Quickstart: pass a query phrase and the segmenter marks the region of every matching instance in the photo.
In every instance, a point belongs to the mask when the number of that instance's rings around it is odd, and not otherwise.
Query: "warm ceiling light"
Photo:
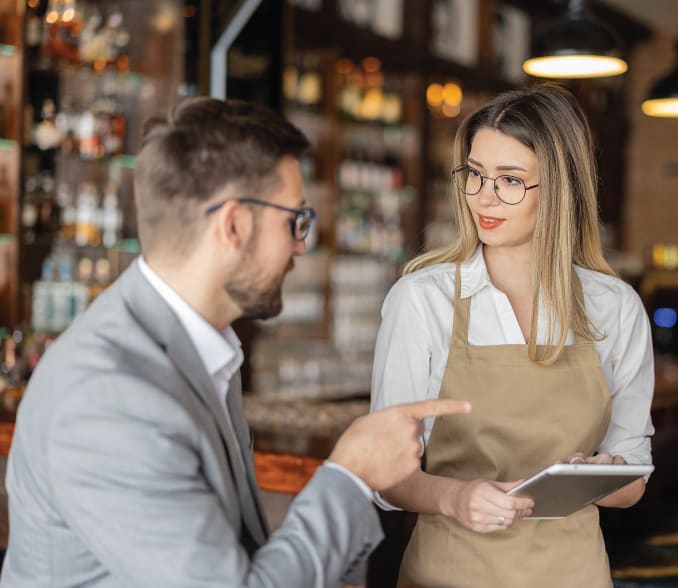
[[[337,61],[336,66],[336,71],[342,75],[346,75],[350,74],[353,69],[353,63],[349,59],[343,58]]]
[[[442,85],[437,83],[432,83],[427,87],[426,94],[427,103],[433,107],[439,107],[443,102],[443,94],[444,90]]]
[[[649,98],[642,103],[641,108],[645,115],[657,117],[669,117],[678,118],[678,62],[675,68],[665,77],[661,79],[655,84],[650,92]],[[678,43],[676,43],[676,52],[678,55]]]
[[[374,57],[367,57],[362,60],[362,66],[365,72],[370,73],[374,73],[380,71],[381,67],[381,62],[378,58]]]
[[[587,0],[569,0],[566,12],[562,19],[540,36],[535,42],[533,56],[522,64],[524,71],[532,76],[554,78],[586,78],[612,76],[624,73],[628,68],[626,62],[619,57],[619,45],[616,35],[602,23],[589,13]]]
[[[450,82],[444,85],[443,90],[443,98],[445,103],[451,105],[458,105],[461,103],[463,94],[461,87],[458,83]]]

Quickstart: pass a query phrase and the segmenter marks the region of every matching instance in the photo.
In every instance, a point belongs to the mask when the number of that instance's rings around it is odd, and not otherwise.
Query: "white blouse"
[[[445,263],[428,267],[404,276],[392,287],[382,306],[382,321],[376,344],[372,382],[371,410],[376,410],[391,405],[438,397],[447,360],[452,329],[455,282],[455,264]],[[605,337],[594,342],[611,396],[611,423],[599,451],[620,455],[629,463],[651,464],[651,436],[655,432],[649,415],[654,386],[653,354],[649,320],[639,296],[630,286],[618,278],[574,266],[582,285],[587,316]],[[508,297],[492,285],[480,246],[470,259],[461,264],[462,298],[471,297],[468,345],[525,344],[524,338]],[[546,322],[541,311],[538,327],[538,345],[546,340]],[[426,420],[426,440],[430,434],[434,418]],[[566,344],[571,345],[575,338],[570,330]]]

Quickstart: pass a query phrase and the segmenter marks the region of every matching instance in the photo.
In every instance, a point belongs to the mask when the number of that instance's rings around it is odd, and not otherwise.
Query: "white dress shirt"
[[[396,404],[438,397],[448,357],[452,328],[455,285],[455,264],[446,263],[431,266],[404,276],[392,287],[382,307],[382,322],[377,339],[373,369],[371,406],[373,410]],[[653,354],[649,321],[639,296],[630,286],[618,278],[574,266],[582,285],[587,316],[605,337],[594,343],[611,396],[611,423],[599,451],[623,456],[628,463],[651,464],[650,436],[654,433],[650,415],[654,384]],[[470,259],[461,264],[461,298],[471,297],[468,345],[524,344],[525,340],[508,297],[491,283],[480,246]],[[544,344],[546,337],[545,312],[539,312],[537,344]],[[426,419],[425,439],[429,437],[435,419]],[[566,343],[570,346],[574,341],[571,330]]]
[[[227,418],[230,419],[226,401],[230,380],[240,368],[244,359],[241,343],[234,330],[230,326],[219,332],[194,309],[174,290],[155,273],[140,255],[138,261],[139,269],[153,287],[173,311],[185,329],[206,369],[213,383],[216,394]],[[372,492],[364,481],[342,466],[332,462],[326,462],[326,466],[339,470],[351,478],[368,498],[372,499]]]
[[[221,406],[228,416],[226,405],[226,397],[230,380],[240,368],[244,359],[240,341],[233,329],[229,326],[221,332],[217,330],[195,310],[174,290],[156,274],[140,255],[138,259],[139,268],[151,285],[165,301],[175,314],[185,329],[206,369],[212,381]]]

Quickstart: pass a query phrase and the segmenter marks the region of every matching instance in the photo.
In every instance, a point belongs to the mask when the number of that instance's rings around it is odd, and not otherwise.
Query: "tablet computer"
[[[531,497],[534,501],[533,515],[525,518],[538,519],[552,519],[564,517],[588,505],[617,490],[638,478],[652,472],[655,466],[649,465],[607,464],[556,464],[548,467],[531,477],[509,491],[508,495]]]

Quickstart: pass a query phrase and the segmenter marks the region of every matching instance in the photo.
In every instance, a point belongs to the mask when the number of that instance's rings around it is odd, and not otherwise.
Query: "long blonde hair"
[[[590,128],[583,112],[573,95],[561,85],[545,83],[533,87],[503,93],[475,111],[462,122],[455,137],[454,150],[454,165],[466,163],[475,135],[480,128],[494,129],[514,138],[534,151],[539,162],[540,192],[532,251],[533,313],[528,347],[530,359],[540,364],[548,365],[556,361],[564,348],[569,326],[588,341],[604,337],[586,317],[581,289],[575,287],[573,263],[592,270],[615,275],[603,256],[599,233],[596,191],[597,175]],[[454,210],[459,230],[457,238],[447,247],[422,254],[405,265],[403,274],[438,263],[463,262],[472,255],[480,241],[464,195],[452,181]],[[547,340],[544,349],[539,349],[536,344],[539,299],[543,301],[547,316]],[[561,326],[558,339],[554,341],[557,326]]]

